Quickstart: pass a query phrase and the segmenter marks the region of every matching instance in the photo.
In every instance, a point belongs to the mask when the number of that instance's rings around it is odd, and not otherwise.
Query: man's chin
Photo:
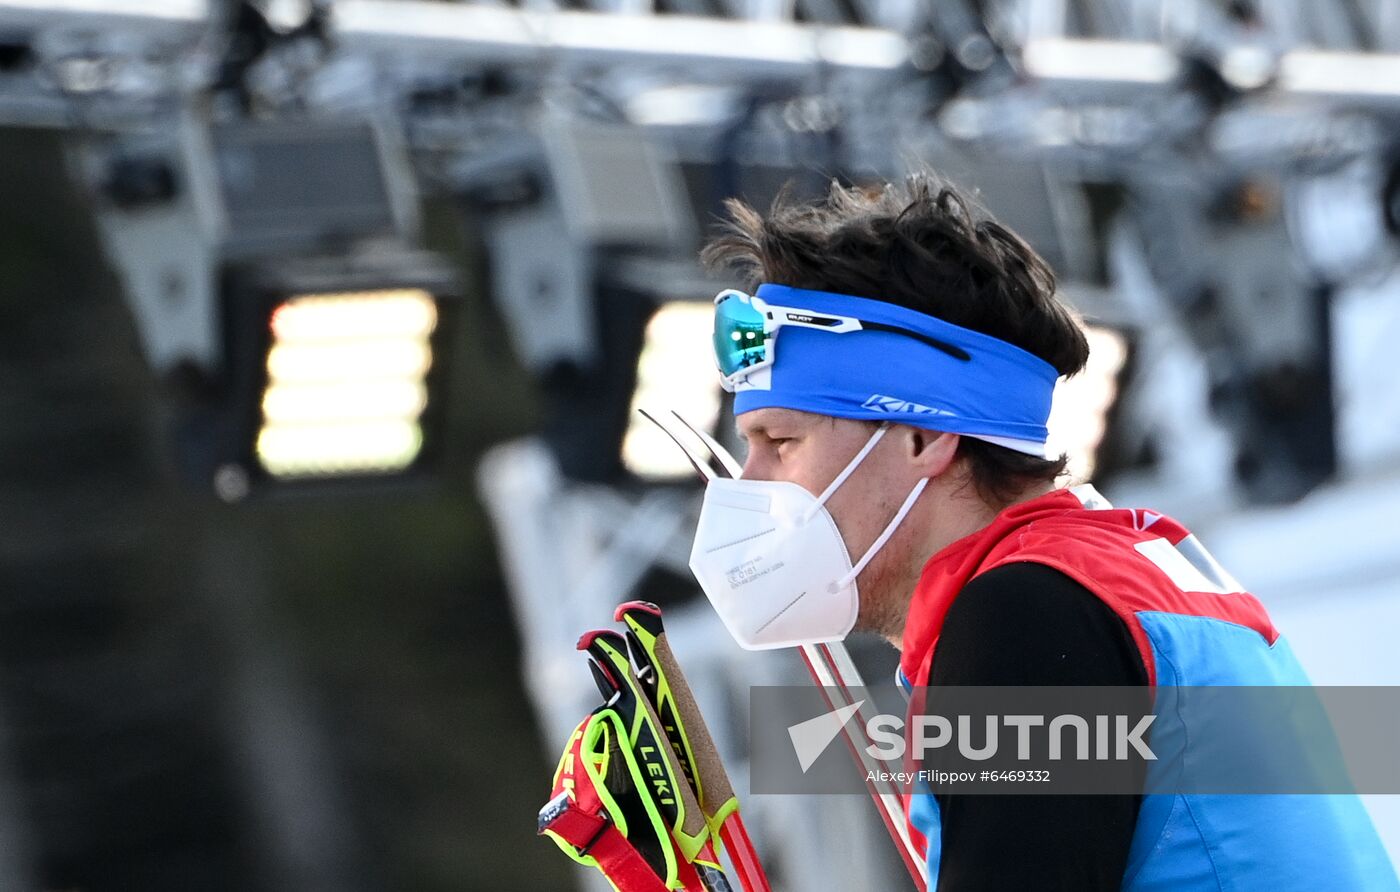
[[[862,596],[854,630],[875,634],[886,639],[898,649],[903,633],[904,617],[903,612],[888,605],[870,601]]]

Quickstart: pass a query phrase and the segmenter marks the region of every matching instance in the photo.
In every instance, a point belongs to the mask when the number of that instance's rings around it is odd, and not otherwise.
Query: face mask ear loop
[[[856,578],[869,562],[894,534],[899,525],[912,508],[928,483],[928,478],[922,478],[915,486],[887,526],[851,571],[831,586],[830,591],[834,593],[839,591]]]
[[[840,485],[847,479],[874,448],[889,428],[889,422],[883,422],[858,453],[819,496],[814,504],[805,514],[802,521],[804,525],[811,520]]]

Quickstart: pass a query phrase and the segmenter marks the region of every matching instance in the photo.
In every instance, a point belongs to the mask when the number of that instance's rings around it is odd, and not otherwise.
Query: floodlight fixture
[[[431,452],[444,299],[454,293],[453,277],[434,256],[418,250],[418,196],[405,147],[393,126],[375,119],[213,122],[187,111],[167,130],[89,143],[76,156],[92,185],[100,235],[132,308],[148,362],[176,395],[177,462],[191,479],[233,502],[271,484],[284,489],[318,481],[413,476]]]
[[[452,273],[430,254],[405,252],[389,257],[325,258],[235,267],[223,277],[226,363],[182,418],[181,457],[191,477],[212,482],[219,497],[233,502],[260,491],[296,492],[335,482],[372,482],[425,476],[439,455],[446,387],[442,372],[447,324],[456,290]]]

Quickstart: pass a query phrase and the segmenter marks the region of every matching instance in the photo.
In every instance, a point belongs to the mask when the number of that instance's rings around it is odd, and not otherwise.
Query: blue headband
[[[1046,456],[1047,423],[1058,373],[1047,362],[1009,343],[900,306],[853,296],[763,283],[754,295],[771,304],[845,316],[910,330],[962,349],[971,359],[961,359],[913,337],[890,331],[868,330],[836,334],[792,325],[781,328],[775,342],[776,360],[770,369],[759,370],[736,386],[734,409],[736,414],[769,407],[786,408],[835,417],[899,423],[976,437],[1032,455]]]

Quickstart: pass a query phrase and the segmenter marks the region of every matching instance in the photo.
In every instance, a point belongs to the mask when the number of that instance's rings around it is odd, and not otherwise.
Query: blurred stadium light
[[[661,418],[673,410],[700,429],[713,432],[721,418],[721,390],[708,370],[713,361],[713,349],[708,332],[712,322],[713,306],[707,302],[675,301],[661,305],[647,324],[644,344],[639,354],[635,388],[628,415],[629,421],[623,442],[623,462],[626,469],[646,479],[690,479],[694,472],[686,458],[660,429],[643,418],[639,411],[644,409]]]
[[[1048,446],[1052,454],[1065,453],[1069,459],[1066,472],[1072,480],[1078,482],[1092,479],[1098,463],[1098,450],[1106,435],[1111,414],[1120,393],[1120,379],[1129,361],[1130,342],[1122,332],[1103,326],[1085,325],[1085,332],[1090,348],[1089,362],[1081,373],[1058,383],[1048,424],[1049,432]]]
[[[407,158],[386,125],[370,121],[206,124],[186,114],[172,133],[88,141],[75,156],[92,187],[102,241],[124,284],[150,364],[176,390],[180,463],[195,482],[212,486],[221,498],[236,502],[262,484],[401,474],[418,466],[435,431],[424,414],[432,399],[440,301],[453,294],[452,280],[438,260],[413,249],[418,228],[415,186]]]
[[[270,322],[274,339],[267,360],[269,381],[262,398],[263,419],[255,447],[262,467],[276,477],[403,470],[416,458],[422,446],[421,417],[427,402],[426,375],[432,364],[430,337],[438,319],[434,297],[421,289],[293,295],[272,311]]]
[[[181,457],[199,480],[212,467],[214,489],[222,499],[236,501],[261,485],[282,489],[413,476],[430,471],[441,433],[443,340],[440,321],[451,314],[450,297],[456,292],[452,276],[430,256],[410,254],[369,259],[291,259],[232,270],[223,276],[225,364],[210,380],[185,389],[187,412],[180,421]]]

